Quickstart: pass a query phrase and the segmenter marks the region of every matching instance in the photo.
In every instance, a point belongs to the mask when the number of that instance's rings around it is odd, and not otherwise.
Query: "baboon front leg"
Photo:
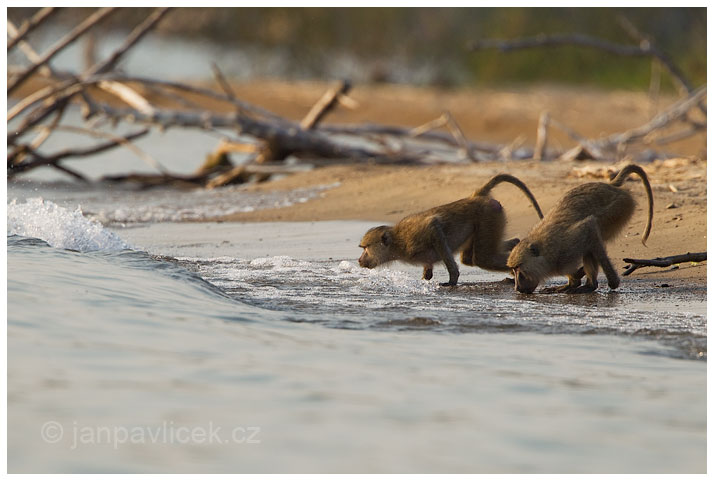
[[[599,240],[598,245],[594,247],[593,254],[594,259],[603,270],[608,282],[609,288],[613,290],[617,289],[620,284],[620,278],[609,259],[603,242]]]
[[[440,283],[444,286],[456,285],[459,277],[459,270],[451,250],[450,249],[443,231],[438,222],[432,222],[433,240],[433,248],[435,251],[444,262],[449,273],[449,282],[445,283]]]
[[[433,276],[433,269],[432,265],[425,265],[423,268],[423,279],[427,280],[431,280]]]

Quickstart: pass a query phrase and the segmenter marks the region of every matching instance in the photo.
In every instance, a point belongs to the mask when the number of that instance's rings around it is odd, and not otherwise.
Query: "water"
[[[141,224],[138,214],[153,198],[138,203],[127,194],[110,201],[127,216],[106,216],[100,208],[110,202],[85,191],[10,184],[8,209],[8,471],[13,472],[618,472],[704,472],[706,468],[706,290],[662,290],[651,282],[628,280],[616,294],[524,296],[502,282],[503,276],[464,267],[457,289],[439,287],[446,270],[435,270],[435,281],[420,281],[420,270],[399,265],[371,271],[357,268],[358,240],[370,223],[348,222],[243,224],[225,223],[166,223],[157,209]],[[155,197],[169,203],[177,200],[160,191]],[[35,199],[38,190],[54,200]],[[276,203],[291,195],[273,193]],[[241,206],[254,206],[248,196]]]
[[[376,68],[387,73],[392,82],[419,84],[433,83],[445,78],[445,67],[457,81],[463,81],[468,75],[453,63],[437,59],[421,60],[410,60],[399,54],[386,58],[363,59],[342,50],[325,49],[312,54],[312,62],[306,62],[306,58],[298,58],[291,49],[278,46],[267,47],[237,43],[217,43],[206,40],[178,36],[166,37],[149,33],[142,41],[139,47],[129,51],[120,62],[121,69],[129,74],[163,79],[192,80],[204,80],[210,76],[212,62],[216,63],[228,78],[243,81],[267,78],[276,78],[296,80],[315,79],[350,79],[356,83],[371,82],[373,73]],[[84,43],[80,41],[65,49],[53,59],[53,66],[77,72],[84,71]],[[31,43],[38,52],[44,52],[68,31],[66,26],[45,26],[31,35]],[[108,58],[124,41],[129,32],[107,31],[97,37],[97,59]],[[8,53],[8,65],[24,65],[28,60],[15,49]]]

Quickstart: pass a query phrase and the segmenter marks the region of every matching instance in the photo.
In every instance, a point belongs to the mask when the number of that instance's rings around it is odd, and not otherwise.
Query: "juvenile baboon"
[[[508,182],[522,190],[532,203],[540,218],[544,217],[537,202],[525,184],[515,177],[507,174],[500,174],[493,178],[469,197],[405,217],[394,226],[378,226],[367,231],[359,245],[364,250],[358,261],[361,267],[372,268],[391,261],[400,261],[423,266],[423,279],[432,279],[434,262],[444,261],[449,273],[449,282],[444,285],[455,285],[460,274],[453,255],[458,250],[462,250],[462,260],[468,264],[495,271],[508,271],[506,260],[511,249],[518,243],[518,239],[503,241],[503,237],[506,220],[503,208],[499,202],[488,195],[497,184]]]
[[[548,214],[532,228],[528,235],[515,246],[508,258],[507,264],[514,274],[515,289],[523,293],[532,293],[543,280],[556,275],[566,275],[569,283],[552,290],[573,293],[584,293],[593,291],[598,287],[597,277],[600,265],[603,269],[611,289],[619,287],[620,280],[607,255],[605,243],[614,238],[627,223],[635,209],[635,202],[631,194],[621,186],[631,173],[637,174],[642,180],[648,199],[648,217],[641,239],[644,246],[651,230],[653,211],[652,190],[646,174],[641,167],[632,164],[624,167],[610,183],[598,182],[587,183],[568,191]],[[587,280],[582,287],[581,280],[585,273]]]

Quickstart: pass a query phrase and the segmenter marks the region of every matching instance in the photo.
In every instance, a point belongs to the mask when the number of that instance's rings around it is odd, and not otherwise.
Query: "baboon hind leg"
[[[474,256],[474,252],[477,248],[474,244],[473,238],[466,247],[461,251],[460,256],[460,260],[462,264],[469,266],[475,266],[476,264]],[[520,239],[518,238],[513,238],[502,243],[502,250],[505,254],[507,258],[514,247],[519,243]]]
[[[541,292],[550,293],[558,293],[562,292],[569,293],[581,286],[581,280],[585,274],[584,268],[581,267],[575,272],[568,275],[567,274],[568,284],[554,287],[544,288]]]
[[[597,275],[598,277],[599,267],[598,263],[593,255],[591,253],[584,255],[583,260],[584,265],[582,269],[584,271],[586,278],[586,283],[582,285],[579,278],[579,285],[580,285],[565,291],[568,293],[587,293],[595,291],[598,286]]]
[[[449,282],[440,284],[444,286],[451,286],[456,285],[459,277],[459,270],[452,252],[449,247],[445,234],[438,222],[431,223],[432,239],[433,248],[438,255],[443,261],[449,273]],[[427,270],[426,267],[423,271],[423,276],[431,272],[431,269]]]
[[[504,232],[506,221],[505,216],[503,211],[492,211],[484,214],[473,237],[472,262],[477,266],[486,270],[499,271],[510,271],[506,264],[508,258],[512,248],[518,243],[518,239],[514,239],[503,241]]]
[[[462,264],[469,266],[474,266],[473,254],[474,248],[474,240],[475,239],[471,238],[465,248],[461,251],[460,256],[460,260]]]
[[[582,245],[588,248],[583,257],[584,266],[583,268],[587,279],[585,284],[569,292],[576,293],[581,293],[594,291],[598,285],[597,279],[599,270],[599,266],[604,270],[610,289],[616,289],[620,283],[620,279],[608,257],[602,237],[595,216],[589,216],[583,223],[583,241]]]

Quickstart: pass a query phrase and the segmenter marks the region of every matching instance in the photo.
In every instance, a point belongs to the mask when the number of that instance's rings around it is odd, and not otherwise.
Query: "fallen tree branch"
[[[590,141],[596,146],[603,149],[614,149],[621,145],[630,143],[635,140],[643,138],[654,131],[666,127],[674,121],[681,118],[686,115],[688,111],[697,105],[707,95],[707,86],[703,85],[686,98],[677,102],[647,123],[643,125],[622,133],[615,134]]]
[[[145,135],[149,132],[148,128],[143,130],[129,134],[120,139],[118,138],[88,148],[66,149],[51,155],[46,156],[35,151],[28,146],[22,146],[26,151],[27,160],[20,163],[15,163],[13,158],[8,158],[7,174],[9,177],[39,166],[43,166],[54,165],[68,157],[85,157],[100,153],[107,150]]]
[[[349,82],[344,80],[339,82],[325,93],[313,106],[310,110],[300,122],[300,127],[305,130],[313,129],[339,102],[340,97],[347,95],[352,86]]]
[[[83,74],[83,78],[85,78],[104,73],[113,69],[126,52],[144,37],[148,32],[152,30],[165,15],[171,11],[172,7],[158,8],[130,33],[121,46],[117,49],[105,60],[94,65]]]
[[[550,122],[550,116],[547,110],[540,114],[537,129],[537,134],[535,147],[533,156],[534,160],[540,161],[545,159],[548,140],[548,129]]]
[[[694,263],[706,261],[707,257],[707,252],[689,253],[665,257],[660,257],[652,259],[640,259],[624,258],[623,261],[629,264],[623,273],[623,276],[627,276],[637,269],[650,266],[661,267],[667,267],[679,263],[692,262]]]
[[[18,29],[14,37],[8,41],[7,48],[8,52],[27,37],[30,33],[51,17],[53,15],[58,12],[57,7],[44,7],[37,12],[28,20],[22,23]],[[9,19],[8,21],[8,27],[10,24]]]
[[[98,23],[116,11],[117,7],[105,7],[95,12],[53,46],[36,62],[29,67],[8,85],[7,94],[9,95],[13,92],[35,72],[77,39]]]

